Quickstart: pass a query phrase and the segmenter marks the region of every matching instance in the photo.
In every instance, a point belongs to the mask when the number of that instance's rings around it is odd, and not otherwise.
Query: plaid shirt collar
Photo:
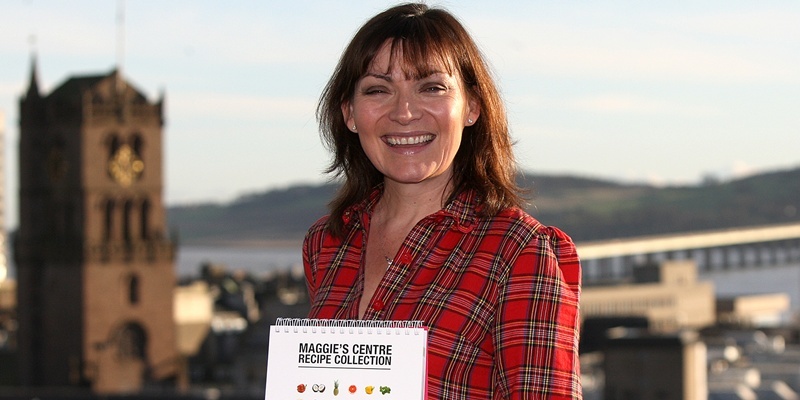
[[[480,207],[477,193],[473,190],[467,190],[461,192],[451,201],[446,204],[445,207],[430,216],[430,217],[439,219],[450,218],[454,221],[455,226],[459,231],[466,232],[472,229],[475,225],[478,216],[477,211]],[[384,186],[382,182],[373,189],[367,199],[346,209],[342,216],[344,224],[348,229],[352,228],[354,224],[364,225],[363,218],[371,216],[374,209],[384,192]]]

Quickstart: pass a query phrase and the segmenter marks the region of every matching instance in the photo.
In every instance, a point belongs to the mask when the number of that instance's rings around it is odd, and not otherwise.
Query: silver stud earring
[[[352,128],[352,129],[355,133],[357,130],[357,128],[355,124],[354,124]]]
[[[473,120],[472,119],[468,119],[468,124],[472,124],[473,122]]]

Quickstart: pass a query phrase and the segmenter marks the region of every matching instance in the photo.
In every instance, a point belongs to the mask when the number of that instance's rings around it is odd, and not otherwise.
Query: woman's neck
[[[383,221],[392,221],[405,225],[413,225],[421,219],[442,209],[452,189],[450,181],[422,183],[418,184],[403,184],[387,180],[384,184],[384,193],[377,205],[374,213],[376,217]]]

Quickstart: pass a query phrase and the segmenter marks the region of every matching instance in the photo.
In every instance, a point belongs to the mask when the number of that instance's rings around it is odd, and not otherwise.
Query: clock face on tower
[[[108,164],[108,171],[111,177],[123,186],[130,186],[133,182],[139,178],[144,169],[144,163],[138,155],[134,152],[130,146],[126,144],[121,146],[112,156]]]

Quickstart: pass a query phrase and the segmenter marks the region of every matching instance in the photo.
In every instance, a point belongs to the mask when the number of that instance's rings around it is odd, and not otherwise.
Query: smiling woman
[[[429,186],[436,190],[447,187],[452,175],[453,160],[459,148],[464,127],[471,125],[479,116],[480,110],[477,100],[469,96],[457,71],[452,74],[445,72],[445,65],[428,67],[433,71],[424,76],[410,75],[407,66],[402,65],[402,47],[393,47],[393,42],[387,40],[374,58],[366,75],[358,82],[351,100],[343,103],[342,110],[346,124],[353,132],[357,132],[361,146],[372,164],[384,177],[384,181],[391,186],[397,183],[418,183],[417,187]]]
[[[331,215],[322,218],[309,229],[303,247],[303,259],[311,302],[310,319],[422,320],[429,330],[427,394],[431,398],[536,399],[581,399],[578,353],[578,304],[580,289],[580,268],[574,244],[563,231],[542,225],[522,210],[519,190],[515,183],[516,167],[503,103],[477,46],[461,24],[449,12],[419,4],[403,4],[376,15],[360,29],[345,50],[321,98],[317,113],[322,134],[334,156],[328,172],[344,177],[342,188],[331,205]]]

